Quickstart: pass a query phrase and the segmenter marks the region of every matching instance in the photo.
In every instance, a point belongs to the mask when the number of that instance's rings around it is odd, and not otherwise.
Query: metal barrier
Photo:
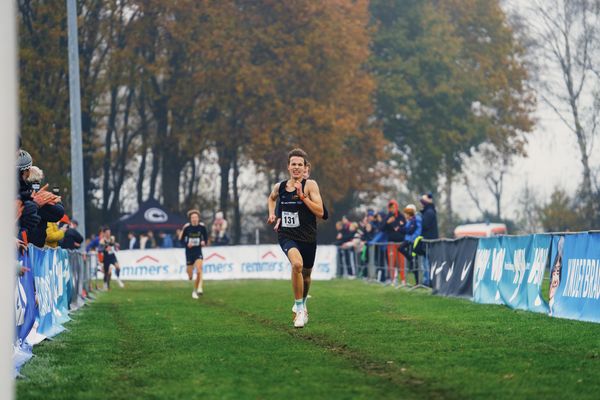
[[[408,242],[398,243],[384,242],[386,243],[375,243],[345,244],[337,247],[338,255],[337,277],[352,279],[360,278],[365,280],[399,287],[422,288],[427,288],[429,283],[428,269],[426,257],[413,255],[412,247]]]

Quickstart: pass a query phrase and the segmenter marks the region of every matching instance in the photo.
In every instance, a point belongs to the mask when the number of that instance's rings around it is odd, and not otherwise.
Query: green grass
[[[600,392],[600,324],[554,319],[544,315],[510,310],[504,307],[479,305],[463,300],[432,296],[424,292],[410,292],[363,282],[339,281],[313,283],[309,305],[311,321],[306,328],[297,331],[291,327],[291,290],[289,281],[230,281],[205,283],[205,296],[198,301],[192,300],[189,282],[163,283],[128,283],[126,288],[101,294],[95,302],[74,315],[68,331],[34,348],[36,357],[21,370],[27,378],[17,382],[18,399],[297,399],[349,399],[450,398],[514,399],[559,398],[597,399]]]

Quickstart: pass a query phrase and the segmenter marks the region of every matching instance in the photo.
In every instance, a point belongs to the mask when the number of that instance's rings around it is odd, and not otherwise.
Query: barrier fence
[[[393,283],[399,286],[411,286],[407,279],[409,273],[415,275],[415,284],[431,288],[432,294],[467,298],[481,304],[502,304],[512,308],[547,314],[556,317],[595,322],[600,322],[600,232],[561,233],[481,238],[442,239],[425,241],[426,257],[409,255],[398,261],[393,243],[369,244],[357,247],[347,246],[338,247],[338,277],[359,277],[384,283]],[[542,294],[542,283],[547,273],[550,284],[547,303]]]
[[[84,305],[86,301],[93,299],[91,281],[95,274],[97,260],[95,253],[86,255],[82,253],[58,248],[49,248],[41,249],[29,244],[27,251],[17,254],[18,266],[27,269],[15,279],[15,325],[16,329],[13,360],[15,376],[18,376],[21,366],[32,357],[32,347],[46,339],[51,338],[64,331],[63,325],[70,320],[69,313],[78,309]]]
[[[427,260],[421,255],[414,254],[412,248],[404,246],[399,243],[384,242],[386,243],[373,243],[356,246],[337,246],[337,276],[344,278],[361,278],[371,281],[375,281],[396,286],[419,287],[429,286],[429,277],[427,273]]]
[[[362,246],[318,246],[313,279],[359,278],[406,287],[429,287],[435,295],[463,297],[484,304],[503,304],[512,308],[544,313],[554,317],[600,322],[600,231],[571,234],[548,234],[425,241],[425,256],[416,255],[412,250],[396,243],[374,243]],[[28,269],[15,280],[15,316],[16,338],[14,346],[15,376],[19,373],[21,366],[32,357],[32,346],[63,331],[63,325],[70,320],[69,313],[76,310],[92,298],[100,274],[96,253],[87,254],[61,249],[41,249],[30,245],[27,251],[18,255],[19,265]],[[206,279],[289,279],[291,266],[277,245],[231,246],[206,249],[203,269]],[[162,249],[123,251],[117,253],[122,280],[172,280],[187,279],[185,272],[185,254],[183,249]],[[549,273],[550,285],[547,303],[542,295],[542,284],[545,273]]]

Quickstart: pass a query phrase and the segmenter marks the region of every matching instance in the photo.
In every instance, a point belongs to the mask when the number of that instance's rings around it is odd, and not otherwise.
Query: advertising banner
[[[550,316],[596,322],[600,322],[600,233],[582,233],[578,234],[555,237],[552,255],[550,292]]]
[[[34,246],[30,246],[29,251],[34,273],[34,280],[38,305],[38,332],[47,337],[53,337],[65,329],[57,322],[56,317],[57,313],[55,295],[57,291],[54,287],[55,281],[55,276],[53,272],[53,267],[55,251],[40,249]]]
[[[545,269],[548,263],[551,240],[551,235],[528,235],[530,236],[510,237],[484,238],[480,239],[475,259],[475,267],[473,283],[473,300],[479,303],[492,304],[504,304],[512,308],[527,310],[543,313],[548,312],[548,306],[541,296],[541,286]]]
[[[203,278],[207,280],[250,279],[289,279],[291,274],[291,267],[285,255],[278,245],[249,245],[245,246],[231,246],[209,247],[203,249]],[[124,250],[116,253],[121,270],[121,280],[187,280],[185,249],[145,249],[143,250]],[[312,276],[313,280],[329,280],[335,277],[337,251],[335,246],[317,246],[317,252]]]
[[[468,298],[472,298],[473,290],[473,274],[475,255],[477,250],[478,242],[477,238],[464,238],[450,241],[446,240],[428,244],[428,251],[427,255],[430,265],[430,280],[433,294]]]
[[[34,324],[36,316],[34,278],[28,254],[26,252],[18,257],[19,265],[31,269],[18,277],[15,298],[15,313],[17,332],[17,338],[18,344],[22,344],[31,330]]]

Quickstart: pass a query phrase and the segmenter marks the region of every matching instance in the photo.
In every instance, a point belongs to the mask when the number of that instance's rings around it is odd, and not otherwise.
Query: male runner
[[[111,274],[111,265],[113,265],[115,269],[117,282],[121,288],[125,286],[120,279],[120,267],[116,257],[115,252],[118,248],[118,244],[117,244],[114,236],[112,236],[110,228],[104,228],[102,231],[102,236],[99,241],[99,250],[103,255],[104,288],[106,290],[110,289]]]
[[[187,269],[189,280],[193,280],[193,270],[196,269],[197,274],[192,295],[192,299],[198,299],[199,295],[203,295],[202,269],[203,261],[202,246],[205,246],[208,239],[208,233],[204,224],[200,222],[200,212],[194,208],[187,213],[190,222],[185,224],[181,233],[179,239],[185,248]]]
[[[292,265],[292,283],[295,301],[294,327],[301,328],[308,322],[308,313],[306,309],[306,301],[311,282],[310,278],[315,257],[316,249],[316,235],[317,231],[316,216],[323,217],[323,205],[318,186],[314,180],[304,180],[305,167],[307,160],[307,155],[302,149],[294,149],[288,153],[288,171],[290,175],[290,179],[276,184],[268,198],[268,208],[269,212],[268,223],[273,224],[278,219],[275,213],[276,201],[280,198],[281,226],[278,230],[279,243]]]

